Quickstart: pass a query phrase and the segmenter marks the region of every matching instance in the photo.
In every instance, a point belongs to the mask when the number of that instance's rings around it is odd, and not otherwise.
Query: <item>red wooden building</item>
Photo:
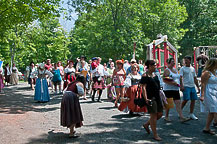
[[[167,35],[163,35],[165,36],[161,36],[156,40],[155,40],[151,43],[147,45],[147,59],[154,59],[158,61],[157,63],[157,67],[161,73],[162,72],[163,72],[167,65],[166,60],[171,57],[173,57],[175,59],[176,63],[176,67],[178,67],[178,59],[177,55],[178,51],[176,49],[168,40]]]

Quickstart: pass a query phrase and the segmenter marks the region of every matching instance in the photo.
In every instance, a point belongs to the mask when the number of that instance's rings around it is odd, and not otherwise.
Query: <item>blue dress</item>
[[[35,93],[34,100],[40,102],[46,102],[50,101],[50,97],[48,88],[48,84],[46,78],[46,74],[49,73],[48,75],[52,75],[49,71],[45,70],[44,71],[41,75],[38,70],[37,74],[38,72],[38,77],[36,81]]]

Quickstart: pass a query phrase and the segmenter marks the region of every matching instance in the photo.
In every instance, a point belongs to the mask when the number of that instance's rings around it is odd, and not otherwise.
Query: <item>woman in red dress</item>
[[[138,87],[139,82],[141,78],[141,76],[138,72],[139,70],[139,66],[137,64],[133,64],[135,65],[132,65],[131,73],[126,77],[125,84],[125,88],[127,88],[127,90],[125,96],[126,98],[127,96],[128,101],[122,101],[118,109],[121,111],[125,111],[126,112],[130,111],[130,114],[133,114],[135,112],[147,112],[147,110],[145,106],[141,108],[138,106],[134,104],[134,100],[137,95],[141,95],[137,93]]]

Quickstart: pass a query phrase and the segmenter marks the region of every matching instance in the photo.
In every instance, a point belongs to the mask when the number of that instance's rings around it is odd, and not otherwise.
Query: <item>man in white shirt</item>
[[[195,70],[191,65],[191,57],[189,56],[187,56],[184,58],[185,62],[185,66],[183,66],[180,70],[180,75],[181,81],[180,79],[181,85],[181,87],[180,88],[183,93],[183,99],[182,106],[182,110],[188,101],[189,100],[191,100],[190,109],[190,118],[194,120],[198,120],[198,118],[193,114],[195,103],[196,100],[198,99],[197,94],[195,87],[196,84],[198,91],[199,92],[200,92],[199,83],[198,85],[197,76]]]

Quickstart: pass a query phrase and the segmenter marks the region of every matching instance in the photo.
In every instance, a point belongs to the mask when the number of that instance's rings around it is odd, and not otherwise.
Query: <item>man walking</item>
[[[199,93],[200,91],[200,89],[198,84],[197,77],[195,70],[191,65],[191,56],[185,56],[184,61],[185,59],[185,66],[184,66],[180,69],[180,73],[181,81],[180,79],[181,84],[181,88],[180,86],[181,91],[183,91],[183,100],[181,108],[183,109],[186,104],[189,100],[191,100],[190,109],[190,118],[194,120],[198,120],[198,118],[193,114],[195,103],[195,102],[198,98],[197,97],[197,93],[195,87],[196,84],[197,88]]]

